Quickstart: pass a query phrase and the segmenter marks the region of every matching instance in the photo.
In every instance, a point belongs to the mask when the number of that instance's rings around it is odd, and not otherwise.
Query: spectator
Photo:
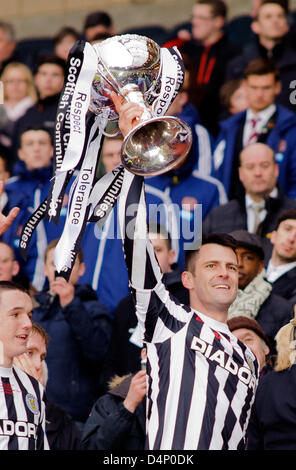
[[[104,396],[100,397],[93,407],[90,415],[86,422],[82,438],[82,445],[85,450],[144,450],[145,438],[145,417],[146,371],[141,370],[132,376],[131,374],[123,377],[116,376],[110,383],[110,389]]]
[[[64,27],[58,31],[54,38],[54,54],[59,57],[66,62],[68,58],[68,55],[71,49],[74,45],[81,37],[81,35],[74,28],[70,27]]]
[[[93,12],[86,17],[84,25],[84,34],[87,41],[91,42],[100,35],[107,35],[107,36],[115,34],[113,25],[113,21],[111,17],[107,12],[101,11]]]
[[[296,217],[296,209],[291,209],[281,213],[281,214],[278,218],[277,224],[271,235],[271,242],[273,246],[271,257],[267,265],[267,279],[272,285],[273,292],[280,295],[295,304],[296,302]]]
[[[113,328],[109,349],[104,363],[102,376],[105,390],[108,382],[114,375],[123,376],[130,373],[136,373],[140,368],[141,356],[140,351],[143,346],[142,338],[137,336],[137,320],[133,296],[131,294],[121,300],[114,313]],[[163,275],[163,281],[172,296],[177,298],[181,303],[188,304],[189,300],[188,291],[183,287],[181,279],[181,271],[177,264],[174,263],[174,251],[171,246],[171,242],[169,234],[162,225],[149,224],[149,235],[158,261]]]
[[[8,63],[16,61],[19,61],[19,57],[16,48],[16,39],[14,27],[9,23],[4,21],[0,21],[0,75]]]
[[[112,170],[121,163],[121,159],[120,152],[123,139],[121,135],[113,137],[104,137],[104,140],[100,158],[98,168],[98,177],[100,177]]]
[[[16,62],[10,62],[5,68],[2,73],[1,78],[4,88],[4,100],[2,109],[3,113],[1,117],[1,125],[0,129],[1,135],[1,143],[10,149],[12,143],[11,139],[13,134],[14,125],[17,120],[22,117],[29,107],[33,106],[37,99],[37,95],[33,79],[33,76],[29,68],[24,64]]]
[[[19,245],[21,233],[24,225],[48,195],[53,171],[52,157],[53,153],[53,148],[51,136],[48,130],[44,128],[37,127],[27,129],[21,136],[19,152],[18,151],[19,159],[14,167],[15,176],[9,179],[6,184],[6,190],[8,198],[8,203],[5,209],[5,214],[12,207],[16,206],[20,208],[18,216],[7,231],[3,236],[3,240],[9,244],[14,250],[16,258],[20,265],[22,275],[27,277],[33,288],[38,291],[43,289],[45,281],[43,269],[45,249],[48,243],[52,240],[60,236],[62,232],[67,212],[68,192],[65,194],[58,224],[55,224],[42,220],[36,229],[33,233],[29,246],[27,259],[26,261],[20,256]],[[75,179],[74,175],[71,181]]]
[[[233,79],[226,82],[221,86],[219,95],[221,104],[223,109],[222,114],[220,118],[225,119],[229,117],[234,114],[244,111],[248,106],[246,88],[245,83],[243,79]]]
[[[221,110],[219,100],[219,91],[221,86],[224,82],[227,63],[239,52],[239,49],[228,41],[223,31],[227,15],[227,5],[221,0],[197,0],[193,6],[192,15],[192,39],[179,46],[181,51],[190,61],[191,65],[191,69],[189,89],[189,99],[196,107],[200,114],[201,122],[213,136],[216,136],[218,129],[218,120]]]
[[[14,176],[7,180],[5,186],[6,192],[8,199],[8,209],[16,206],[21,209],[19,215],[10,228],[4,235],[4,239],[10,246],[18,246],[15,242],[15,236],[19,236],[19,231],[18,227],[23,221],[26,212],[32,200],[32,197],[36,188],[41,188],[48,185],[49,180],[52,176],[52,165],[53,147],[50,133],[46,129],[38,128],[30,128],[22,133],[20,140],[20,147],[18,151],[19,160],[14,167]]]
[[[250,420],[247,434],[248,440],[247,450],[296,450],[295,435],[296,418],[295,381],[296,368],[295,363],[296,356],[295,351],[295,318],[290,322],[282,327],[276,336],[277,360],[273,371],[260,379]]]
[[[85,268],[82,251],[77,258],[68,283],[63,277],[55,277],[54,250],[58,240],[53,240],[48,246],[46,251],[44,268],[49,284],[49,291],[43,291],[36,294],[35,299],[39,305],[34,309],[33,319],[45,329],[50,337],[50,341],[47,353],[47,362],[49,374],[47,385],[47,393],[48,399],[65,410],[82,427],[92,406],[99,395],[98,384],[98,378],[101,365],[108,348],[111,332],[111,324],[108,310],[98,299],[97,295],[90,286],[77,283]]]
[[[46,408],[46,422],[45,426],[47,438],[49,443],[50,450],[80,450],[81,434],[75,423],[64,410],[50,401],[45,395],[44,399]],[[28,339],[26,352],[21,355],[14,358],[14,365],[18,367],[37,380],[46,388],[46,384],[48,379],[48,373],[45,361],[49,342],[49,336],[41,325],[33,322],[31,332]]]
[[[272,367],[268,357],[270,352],[270,341],[257,321],[251,318],[244,316],[237,316],[230,319],[227,323],[230,330],[237,338],[247,346],[248,346],[253,353],[256,357],[260,365],[260,377],[266,374]]]
[[[256,233],[264,238],[264,247],[267,259],[271,252],[271,247],[269,235],[275,229],[277,218],[284,210],[296,207],[296,203],[295,199],[289,198],[284,194],[281,188],[277,183],[278,173],[278,165],[275,161],[274,151],[268,146],[262,143],[255,143],[247,146],[241,151],[238,171],[240,180],[242,183],[244,194],[240,197],[231,200],[226,204],[214,208],[209,214],[203,223],[203,231],[205,235],[214,232],[230,232],[236,230],[246,230],[251,233]]]
[[[292,304],[284,298],[273,293],[271,284],[265,279],[264,258],[263,244],[260,237],[243,230],[239,230],[230,233],[237,242],[238,246],[237,250],[239,279],[239,288],[237,296],[235,300],[229,309],[228,319],[242,315],[256,320],[269,338],[273,347],[274,339],[278,330],[292,318],[293,314]]]
[[[259,7],[257,16],[251,26],[256,36],[254,41],[244,47],[243,51],[228,64],[227,71],[227,79],[236,78],[242,78],[248,63],[258,58],[270,59],[279,70],[279,78],[282,85],[276,98],[277,103],[294,111],[295,107],[290,100],[290,83],[295,79],[296,63],[296,51],[289,35],[288,11],[286,2],[275,0],[263,0]]]
[[[278,180],[283,190],[288,196],[296,198],[296,156],[295,152],[296,144],[295,130],[296,126],[296,117],[294,113],[284,107],[275,104],[275,98],[281,87],[278,72],[272,62],[266,59],[257,59],[249,63],[245,71],[247,96],[249,106],[247,110],[235,115],[221,123],[221,129],[215,145],[213,157],[213,176],[221,180],[230,199],[241,195],[242,189],[238,176],[239,155],[242,149],[251,143],[258,142],[265,143],[271,147],[275,152],[276,161],[279,165],[279,176]]]
[[[0,181],[4,183],[5,184],[7,180],[8,180],[10,176],[9,165],[9,159],[10,155],[6,148],[0,146]],[[8,201],[7,193],[5,191],[1,193],[0,200],[0,206],[2,211],[6,212],[7,205]]]
[[[48,54],[40,58],[35,76],[35,83],[38,94],[38,100],[36,104],[28,109],[24,115],[20,119],[16,121],[13,137],[13,147],[12,149],[14,158],[17,159],[17,151],[21,134],[29,127],[37,126],[46,128],[54,138],[54,131],[57,108],[61,90],[62,90],[66,71],[66,64],[64,60],[52,54]]]
[[[45,405],[43,400],[44,390],[41,384],[29,375],[13,365],[14,358],[24,353],[27,347],[27,343],[32,326],[31,319],[33,306],[31,298],[25,289],[14,283],[6,281],[0,281],[0,288],[1,305],[0,318],[1,325],[0,336],[1,352],[0,356],[1,382],[1,422],[2,426],[0,439],[2,450],[39,450],[48,449],[48,444],[45,432]],[[19,415],[19,410],[23,411]]]

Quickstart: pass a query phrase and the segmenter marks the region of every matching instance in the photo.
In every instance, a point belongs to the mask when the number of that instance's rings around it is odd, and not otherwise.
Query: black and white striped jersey
[[[141,178],[126,175],[123,185],[119,211],[125,255],[131,283],[131,288],[134,294],[139,327],[144,341],[147,345],[147,369],[148,381],[147,404],[147,448],[155,450],[208,449],[242,449],[244,445],[244,438],[258,381],[259,367],[255,356],[229,331],[228,326],[177,302],[169,293],[162,282],[160,270],[153,252],[152,245],[143,234],[145,223],[145,200]],[[139,200],[140,204],[135,216],[134,227],[135,237],[131,238],[127,228],[128,224],[132,224],[128,206]]]
[[[38,381],[21,370],[21,369],[14,367],[8,368],[0,367],[0,450],[41,450],[48,449],[48,443],[45,434],[45,405],[43,401],[43,387]]]

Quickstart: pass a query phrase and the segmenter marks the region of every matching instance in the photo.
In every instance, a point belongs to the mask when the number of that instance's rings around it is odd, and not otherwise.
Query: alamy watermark
[[[185,204],[181,207],[177,204],[165,204],[147,204],[147,211],[148,233],[151,225],[155,226],[157,224],[165,228],[168,233],[173,245],[176,243],[181,244],[180,248],[184,250],[196,249],[200,246],[202,235],[202,204]],[[96,239],[106,238],[110,240],[115,239],[121,239],[121,236],[118,217],[118,213],[112,210],[106,217],[99,222],[95,224],[94,232]],[[129,205],[126,210],[125,219],[126,224],[125,228],[126,232],[126,237],[130,239],[146,239],[146,229],[145,224],[137,228],[135,233],[136,221],[140,211],[145,209],[140,205],[135,203]],[[145,210],[143,213],[143,220],[145,217]],[[149,237],[153,236],[150,232]]]

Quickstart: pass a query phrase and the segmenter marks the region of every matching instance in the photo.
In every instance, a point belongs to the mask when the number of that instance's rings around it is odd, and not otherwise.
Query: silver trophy
[[[119,134],[118,123],[118,115],[110,98],[111,91],[115,91],[127,101],[137,103],[144,109],[142,117],[138,125],[134,127],[124,139],[121,150],[121,158],[123,166],[134,174],[145,176],[152,176],[162,174],[179,165],[184,161],[190,149],[192,141],[191,129],[183,120],[172,116],[164,116],[156,117],[152,110],[153,104],[160,95],[162,74],[161,48],[152,40],[144,36],[132,35],[122,35],[109,38],[93,46],[98,54],[98,68],[92,84],[92,93],[90,110],[96,114],[107,112],[108,116],[107,133],[114,135]]]

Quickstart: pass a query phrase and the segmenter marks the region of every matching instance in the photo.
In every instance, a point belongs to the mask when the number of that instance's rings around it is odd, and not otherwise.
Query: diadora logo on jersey
[[[37,437],[37,426],[33,423],[28,423],[24,421],[18,421],[14,422],[10,420],[2,419],[4,420],[0,420],[0,436],[10,436],[15,435],[18,437],[29,437],[27,438],[33,437],[35,440]]]
[[[36,416],[39,412],[39,408],[37,400],[35,396],[31,394],[27,394],[26,397],[26,402],[27,406],[31,412],[35,414]]]
[[[215,362],[223,368],[232,374],[238,377],[239,380],[251,388],[255,389],[256,385],[256,379],[254,375],[255,371],[253,362],[252,364],[252,369],[248,367],[243,366],[239,366],[227,353],[222,350],[218,349],[213,350],[213,345],[208,343],[200,338],[194,336],[192,340],[191,347],[194,351],[200,352],[202,354],[211,361]]]

